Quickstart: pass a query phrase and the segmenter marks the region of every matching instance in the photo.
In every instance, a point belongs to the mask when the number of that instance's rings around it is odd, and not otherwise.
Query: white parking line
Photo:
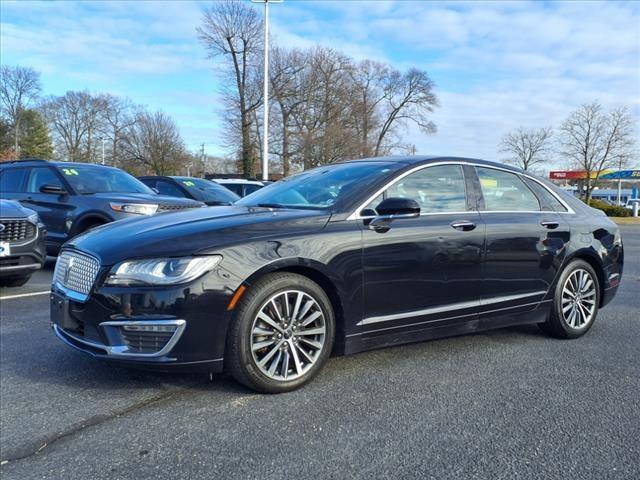
[[[51,292],[48,290],[46,291],[35,292],[20,294],[4,296],[0,297],[0,300],[6,300],[19,298],[48,294]]]

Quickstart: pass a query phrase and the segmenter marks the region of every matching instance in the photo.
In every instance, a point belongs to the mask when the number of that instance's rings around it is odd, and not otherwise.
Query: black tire
[[[600,303],[600,287],[597,275],[591,265],[582,260],[574,260],[567,265],[560,275],[556,286],[552,310],[547,321],[538,325],[544,332],[556,338],[569,339],[580,337],[589,331],[596,319]],[[570,321],[572,309],[570,293],[563,293],[565,287],[570,290],[581,273],[592,282],[592,292],[578,300],[582,300],[581,305],[572,307],[577,311],[576,315],[581,320]],[[584,324],[578,324],[583,320]],[[568,309],[566,313],[562,311]]]
[[[17,287],[25,285],[30,279],[32,274],[26,274],[28,275],[16,276],[12,276],[8,277],[0,278],[0,286],[7,287]]]
[[[293,273],[284,272],[270,274],[258,280],[244,295],[238,303],[228,330],[225,355],[225,368],[239,382],[250,388],[263,393],[281,393],[296,389],[310,381],[323,367],[331,353],[335,332],[335,319],[331,302],[323,289],[309,278]],[[286,366],[279,369],[279,373],[284,372],[285,379],[276,379],[263,372],[252,349],[252,340],[255,336],[254,323],[259,322],[258,315],[268,305],[270,300],[284,294],[293,296],[300,292],[304,298],[309,297],[315,301],[313,308],[320,312],[325,332],[322,337],[322,348],[315,351],[314,360],[306,365],[307,370],[300,374],[296,373],[298,362],[292,367],[294,375],[300,375],[292,380],[286,379],[288,370]],[[284,323],[278,323],[279,327],[286,326],[289,321],[288,339],[277,340],[273,337],[264,337],[269,341],[285,343],[283,347],[288,362],[289,356],[293,357],[295,350],[296,360],[301,358],[297,345],[298,336],[291,338],[291,329],[295,330],[298,324],[290,311],[290,316],[283,315]],[[264,351],[274,348],[279,359],[281,354],[276,347],[264,347]],[[304,329],[300,319],[301,328],[296,335],[300,335]]]

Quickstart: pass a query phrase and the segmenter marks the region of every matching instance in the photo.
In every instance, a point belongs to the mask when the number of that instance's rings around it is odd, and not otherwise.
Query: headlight
[[[219,254],[210,256],[173,258],[152,259],[125,261],[114,266],[105,281],[105,285],[170,285],[190,282],[211,270],[219,263],[222,258]]]
[[[33,213],[35,214],[30,215],[27,219],[29,222],[37,225],[39,222],[39,218],[37,213]]]
[[[111,208],[115,211],[126,213],[140,214],[145,215],[151,215],[155,214],[158,208],[158,204],[129,204],[123,203],[111,202],[110,204]]]

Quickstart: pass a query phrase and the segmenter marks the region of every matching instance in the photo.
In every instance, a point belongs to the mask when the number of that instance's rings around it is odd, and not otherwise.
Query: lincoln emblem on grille
[[[64,274],[64,277],[63,284],[67,284],[74,262],[75,258],[71,257],[68,262],[66,270]]]

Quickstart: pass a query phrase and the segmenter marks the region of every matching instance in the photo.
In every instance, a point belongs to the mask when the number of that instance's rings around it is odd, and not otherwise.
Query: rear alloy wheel
[[[553,310],[548,321],[540,325],[545,332],[560,338],[576,338],[587,332],[591,327],[597,315],[600,298],[600,289],[596,273],[589,264],[581,260],[577,260],[570,263],[562,273],[557,284]]]
[[[334,334],[334,319],[331,304],[325,292],[316,284],[306,277],[288,273],[276,273],[261,279],[243,298],[230,328],[227,349],[227,366],[232,375],[240,382],[261,392],[274,393],[292,390],[307,382],[319,372],[329,355],[332,347]]]

